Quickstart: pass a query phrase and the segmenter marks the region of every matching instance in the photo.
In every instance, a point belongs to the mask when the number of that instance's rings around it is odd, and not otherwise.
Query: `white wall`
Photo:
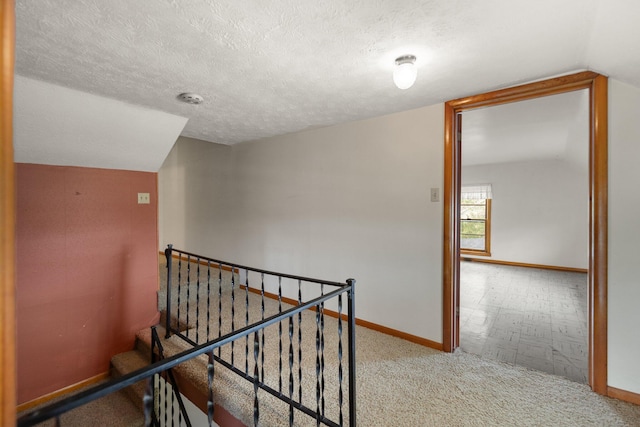
[[[227,179],[210,175],[223,150],[218,148],[205,152],[205,147],[192,141],[180,140],[160,172],[161,208],[170,210],[162,218],[162,243],[186,244],[190,249],[248,265],[341,282],[350,277],[357,278],[357,316],[364,319],[438,342],[442,341],[442,204],[429,202],[429,188],[443,186],[443,108],[442,104],[396,114],[231,146],[232,158],[226,188],[220,189],[220,184],[196,185],[193,180]],[[209,208],[223,201],[217,213]]]
[[[588,268],[588,175],[587,162],[588,140],[582,142],[584,149],[583,164],[558,160],[542,160],[470,166],[464,166],[462,174],[463,185],[491,183],[493,192],[491,215],[491,257],[479,257],[505,261],[578,268]]]
[[[640,223],[638,216],[640,209],[640,124],[638,117],[640,110],[640,89],[609,79],[609,259],[608,306],[608,352],[609,374],[608,381],[610,386],[636,393],[640,393],[640,296],[640,276],[638,266],[638,236],[640,236]]]
[[[159,247],[162,251],[171,242],[176,248],[189,250],[215,257],[223,257],[226,253],[223,245],[210,245],[210,240],[229,241],[227,221],[230,211],[227,196],[230,192],[229,175],[230,171],[231,147],[184,137],[179,137],[158,173],[159,215]]]

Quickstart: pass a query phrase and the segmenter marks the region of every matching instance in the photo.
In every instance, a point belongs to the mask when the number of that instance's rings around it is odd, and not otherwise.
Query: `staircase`
[[[199,256],[186,253],[188,261],[177,261],[179,285],[171,288],[171,324],[177,324],[176,316],[180,318],[180,331],[172,327],[172,336],[167,339],[164,327],[159,325],[138,331],[133,350],[113,356],[111,364],[111,377],[125,377],[123,382],[114,380],[83,394],[82,398],[68,400],[52,410],[70,411],[62,417],[64,425],[113,425],[134,426],[143,424],[143,401],[151,379],[155,390],[153,400],[162,402],[157,408],[160,425],[190,425],[176,422],[179,417],[191,419],[191,426],[209,425],[206,415],[209,404],[214,403],[213,419],[219,427],[245,427],[259,422],[264,425],[283,425],[297,414],[307,414],[295,419],[310,425],[319,422],[329,425],[338,425],[325,415],[325,396],[340,396],[335,402],[327,403],[327,414],[342,423],[345,410],[349,411],[349,420],[355,419],[354,406],[343,405],[343,393],[348,393],[350,403],[354,400],[351,392],[354,375],[353,344],[353,280],[346,283],[328,282],[243,267],[241,274],[235,266],[209,259],[204,270]],[[73,406],[118,390],[118,399],[124,398],[137,417],[130,421],[117,403],[88,411],[89,416],[82,422],[67,422],[65,417],[74,411]],[[166,264],[161,257],[161,282],[158,305],[162,320],[167,318],[166,301]],[[325,318],[321,308],[330,298],[338,303],[336,319]],[[54,415],[50,412],[33,412],[22,419],[25,426]],[[294,289],[297,283],[298,300],[285,297],[281,291],[281,280]],[[265,291],[265,275],[278,282],[278,294],[267,295]],[[150,368],[152,349],[154,354],[163,354],[165,361]],[[349,320],[344,321],[343,296],[347,296]],[[251,281],[260,284],[258,290],[249,287],[249,272],[255,275]],[[107,414],[107,422],[97,422],[97,412]],[[348,384],[343,379],[343,369],[349,369]],[[296,349],[297,362],[294,370],[294,345]],[[326,286],[339,288],[332,291],[325,290]],[[325,364],[325,355],[334,356]],[[217,270],[211,271],[211,263],[215,263]],[[177,272],[171,269],[172,282]],[[222,341],[210,344],[218,336]],[[306,301],[302,299],[303,283],[305,295]],[[210,297],[216,300],[215,304],[210,303]],[[343,333],[343,323],[348,329]]]
[[[203,358],[184,363],[174,370],[174,375],[178,383],[181,394],[203,413],[201,418],[206,416],[207,408],[208,387],[206,379],[206,362]],[[150,363],[151,347],[151,329],[147,329],[137,332],[135,349],[114,356],[111,361],[111,375],[116,378],[144,367]],[[219,405],[215,405],[214,412],[214,426],[229,427],[245,427],[245,425],[228,412],[225,408]],[[126,395],[142,414],[142,404],[146,385],[144,381],[126,388]],[[162,341],[166,356],[179,353],[188,348],[185,344],[173,342],[176,340],[164,340],[165,330],[162,326],[157,326],[157,331]],[[193,427],[200,425],[191,418]],[[185,406],[190,406],[189,402],[185,402]]]

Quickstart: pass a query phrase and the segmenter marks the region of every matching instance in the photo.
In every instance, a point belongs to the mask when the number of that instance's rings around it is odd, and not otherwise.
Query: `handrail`
[[[17,422],[17,427],[28,427],[58,416],[92,401],[123,389],[140,381],[147,380],[154,375],[175,367],[180,364],[204,354],[209,353],[221,346],[249,335],[320,304],[330,299],[353,289],[353,284],[339,284],[341,288],[272,316],[258,323],[241,328],[233,332],[175,355],[132,372],[121,377],[90,388],[40,409],[27,414],[19,418]],[[355,366],[349,367],[355,370]]]
[[[299,280],[312,283],[323,284],[331,286],[344,287],[349,286],[345,283],[336,282],[332,281],[328,281],[283,273],[275,272],[267,270],[251,267],[229,262],[206,257],[199,255],[190,252],[175,248],[170,244],[167,249],[202,260],[209,261],[215,264],[226,265],[235,268],[248,270],[259,273],[287,278],[295,280]]]

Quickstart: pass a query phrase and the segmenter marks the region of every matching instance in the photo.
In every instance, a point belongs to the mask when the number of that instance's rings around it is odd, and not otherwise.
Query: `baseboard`
[[[437,350],[443,351],[443,345],[440,343],[390,328],[371,322],[356,318],[355,322],[357,325],[399,338],[427,347]],[[299,301],[286,297],[282,297],[281,300],[285,303],[291,305],[297,305]],[[332,310],[326,309],[325,308],[324,313],[329,316],[334,318],[338,318],[338,313]],[[266,298],[278,300],[278,295],[267,292],[263,292]],[[249,287],[249,292],[257,294],[261,294],[262,293],[260,289]],[[347,321],[347,315],[342,312],[342,319]],[[240,285],[240,289],[246,289],[246,285]],[[315,312],[315,307],[311,309]]]
[[[109,378],[109,372],[102,373],[66,387],[47,394],[35,399],[18,405],[15,412],[22,412],[45,403],[53,399],[73,392],[77,390],[99,382]]]
[[[640,405],[640,394],[624,390],[619,389],[612,387],[607,387],[607,395],[612,398],[613,398],[638,405]]]
[[[204,260],[195,261],[197,260],[193,257],[189,258],[185,256],[181,256],[178,254],[172,254],[172,258],[176,259],[180,259],[184,261],[189,261],[197,263],[204,266],[209,266],[213,268],[218,269],[220,265],[217,263],[210,263]],[[239,273],[239,269],[235,268],[232,269],[231,267],[226,265],[222,265],[222,270],[231,272],[232,271],[235,273]],[[159,251],[159,255],[165,256],[164,251]]]
[[[462,256],[460,258],[461,261],[474,262],[486,263],[519,267],[532,268],[560,271],[572,272],[587,273],[588,271],[587,269],[575,268],[571,267],[555,266],[536,264],[532,264],[526,263],[505,261],[489,259],[477,258],[473,258]]]
[[[392,336],[440,351],[443,351],[443,344],[424,338],[407,333],[370,322],[356,318],[356,324],[364,327],[370,329]],[[325,310],[326,314],[330,310]]]

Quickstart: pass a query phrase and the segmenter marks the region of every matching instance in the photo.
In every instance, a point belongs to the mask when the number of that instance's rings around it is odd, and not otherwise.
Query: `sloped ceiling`
[[[462,162],[464,166],[480,165],[537,160],[562,160],[586,168],[588,159],[589,123],[589,98],[587,90],[580,90],[551,96],[467,111],[462,114]]]
[[[14,158],[16,162],[157,172],[184,127],[187,119],[160,111],[149,109],[19,76],[15,78],[14,118]]]
[[[274,2],[257,1],[177,0],[17,0],[16,69],[19,75],[190,119],[181,134],[211,142],[231,144],[405,110],[577,70],[591,69],[640,87],[640,55],[638,51],[640,4],[637,0],[540,0],[534,1],[492,0],[350,0],[285,0]],[[402,92],[392,84],[393,59],[408,52],[418,56],[419,79],[411,89]],[[205,103],[198,106],[179,103],[175,95],[190,90],[205,96]]]

